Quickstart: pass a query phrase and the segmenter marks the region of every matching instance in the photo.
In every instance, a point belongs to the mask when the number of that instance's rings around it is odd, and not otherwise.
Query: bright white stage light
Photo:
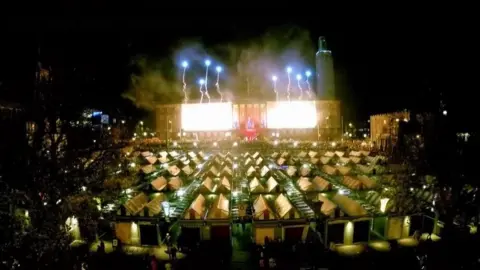
[[[314,128],[317,124],[317,118],[315,101],[281,101],[279,102],[267,102],[267,127],[271,129],[300,128]]]
[[[306,73],[305,74],[307,78],[311,76],[311,72],[310,71],[306,71]]]
[[[199,79],[198,83],[201,85],[204,85],[205,84],[205,80],[203,79]]]
[[[187,61],[183,61],[182,63],[182,67],[186,68],[187,66],[188,68],[188,62]]]
[[[221,103],[210,103],[182,104],[181,111],[181,121],[182,129],[187,132],[194,131],[226,131],[232,129],[233,115],[232,104],[228,102],[223,102]]]
[[[217,65],[216,70],[219,74],[222,70],[222,67],[221,66],[218,66]]]
[[[212,63],[211,62],[210,60],[205,60],[205,65],[208,66]]]
[[[274,82],[277,81],[277,76],[273,75],[272,78],[272,79]]]
[[[286,69],[287,73],[291,73],[292,72],[292,68],[291,67],[287,67]]]
[[[296,77],[297,80],[301,80],[302,78],[301,74],[297,74]]]

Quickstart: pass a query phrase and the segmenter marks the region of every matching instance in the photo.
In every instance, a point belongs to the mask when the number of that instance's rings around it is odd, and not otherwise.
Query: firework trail
[[[217,77],[216,84],[215,83],[216,89],[217,91],[220,96],[220,102],[223,102],[223,94],[220,89],[219,82],[219,74],[221,73],[222,69],[220,66],[217,66],[216,69],[217,73]]]
[[[183,69],[182,80],[183,84],[183,88],[182,90],[184,94],[184,102],[187,103],[188,103],[188,96],[186,90],[187,85],[185,79],[186,68],[188,67],[188,63],[187,61],[183,61],[182,65]]]
[[[276,96],[276,101],[278,101],[278,92],[276,88],[276,86],[277,76],[273,75],[275,76],[272,76],[273,86],[273,90]]]
[[[301,86],[301,82],[302,76],[299,74],[296,75],[296,76],[298,88],[299,88],[300,92],[299,100],[301,100],[303,97],[303,90]]]
[[[200,79],[199,82],[199,86],[200,84],[199,90],[201,94],[200,103],[204,102],[203,101],[204,94],[202,90],[202,88],[205,83],[204,79]]]
[[[211,61],[209,60],[205,60],[206,70],[204,85],[205,83],[205,96],[207,97],[209,104],[210,102],[210,98],[208,90],[208,73],[209,67],[211,63]]]
[[[291,82],[290,73],[292,72],[292,68],[291,67],[287,67],[288,82],[287,89],[287,100],[290,101],[290,90]]]
[[[306,74],[306,81],[305,79],[308,89],[307,93],[309,98],[311,99],[312,97],[311,86],[309,82],[309,77],[311,76],[311,72],[310,71],[306,71],[305,76]]]

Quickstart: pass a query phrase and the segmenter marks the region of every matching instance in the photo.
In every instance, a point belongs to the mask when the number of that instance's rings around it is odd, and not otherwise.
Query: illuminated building
[[[327,49],[326,41],[324,37],[319,37],[319,48],[316,54],[316,94],[319,99],[331,100],[335,100],[335,91],[334,72],[332,52]]]
[[[156,110],[156,132],[160,139],[179,140],[186,135],[189,139],[210,140],[222,139],[229,135],[242,138],[255,138],[259,136],[276,137],[282,139],[329,140],[340,138],[341,127],[340,102],[331,100],[317,100],[315,101],[304,101],[256,102],[210,103],[173,104],[157,105]]]
[[[406,111],[396,112],[383,114],[373,115],[370,118],[370,125],[371,139],[378,147],[382,149],[387,150],[396,145],[399,135],[399,127],[401,123],[410,121],[410,113]]]

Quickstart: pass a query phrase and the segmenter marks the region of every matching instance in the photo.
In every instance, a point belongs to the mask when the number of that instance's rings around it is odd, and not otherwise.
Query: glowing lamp
[[[306,73],[305,74],[307,78],[311,76],[311,72],[310,71],[306,71]]]
[[[318,146],[317,145],[317,142],[315,142],[311,145],[314,147]]]
[[[218,66],[217,65],[216,70],[219,74],[222,70],[222,67],[221,66]]]
[[[233,144],[234,147],[238,146],[238,144],[239,143],[235,142]]]
[[[275,76],[272,76],[272,81],[275,81],[273,82],[277,81],[277,76],[273,75]]]
[[[211,61],[209,60],[205,60],[205,65],[208,67],[211,63]]]
[[[380,211],[383,213],[385,213],[387,204],[389,202],[389,198],[382,198],[380,201]]]
[[[297,80],[301,80],[302,78],[301,74],[297,74],[296,77]]]
[[[219,144],[216,142],[214,142],[213,145],[215,147]]]
[[[188,66],[188,62],[187,61],[183,61],[182,63],[182,67],[185,68],[189,67]]]
[[[292,68],[291,67],[287,67],[286,69],[287,73],[291,73],[292,72]]]
[[[197,82],[201,85],[204,85],[205,84],[205,80],[203,79],[201,79]]]

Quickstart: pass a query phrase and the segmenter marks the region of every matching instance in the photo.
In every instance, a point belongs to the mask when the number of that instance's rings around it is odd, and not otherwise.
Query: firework
[[[278,92],[276,88],[277,76],[273,75],[272,77],[273,85],[273,90],[275,94],[276,98],[276,101],[278,101]]]
[[[290,90],[291,82],[290,73],[292,72],[292,68],[291,67],[287,67],[286,71],[287,71],[288,80],[287,91],[287,100],[290,101]]]
[[[301,74],[297,74],[296,77],[297,81],[297,85],[300,91],[300,94],[299,99],[301,100],[303,97],[303,90],[301,86],[301,81],[302,77]]]
[[[208,60],[205,60],[206,71],[204,83],[205,87],[205,96],[207,97],[209,104],[210,102],[210,98],[208,90],[208,73],[209,67],[211,63],[211,61],[207,59]]]
[[[205,84],[205,80],[203,79],[199,79],[199,81],[198,81],[200,88],[199,86],[199,90],[201,94],[200,103],[204,102],[203,101],[204,94],[202,90],[203,85]]]
[[[188,66],[188,62],[186,61],[184,61],[182,62],[183,72],[182,76],[183,88],[182,90],[184,94],[184,102],[187,103],[188,103],[188,96],[186,91],[187,85],[185,80],[185,76],[186,70]]]
[[[311,77],[311,73],[308,69],[305,73],[306,77],[305,79],[308,89],[307,93],[310,99],[312,97],[311,86],[309,80],[310,75]]]
[[[217,91],[220,96],[220,102],[223,102],[223,94],[220,89],[219,80],[219,76],[222,71],[222,67],[221,66],[217,66],[216,69],[217,73],[217,77],[216,84],[215,83],[216,89]]]

